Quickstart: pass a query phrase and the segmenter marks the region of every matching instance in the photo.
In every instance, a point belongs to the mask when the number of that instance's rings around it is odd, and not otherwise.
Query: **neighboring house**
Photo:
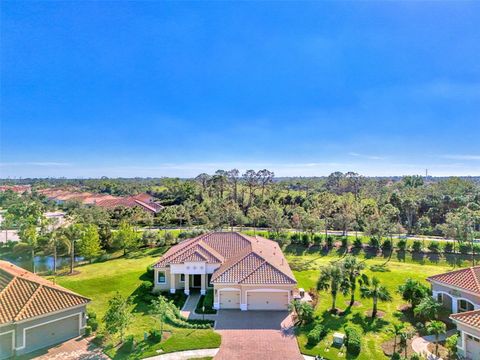
[[[90,300],[10,263],[5,261],[0,261],[0,359],[5,359],[16,355],[20,355],[55,344],[65,341],[83,334],[86,323],[86,305]]]
[[[213,288],[214,294],[214,308],[219,309],[265,310],[287,310],[289,302],[293,297],[293,291],[297,283],[293,274],[280,248],[277,243],[257,236],[253,237],[234,232],[215,232],[202,235],[195,238],[186,240],[169,249],[154,266],[155,278],[154,282],[156,290],[169,290],[173,293],[178,289],[183,289],[187,295],[193,289],[199,289],[201,294],[205,294],[207,288]]]
[[[451,312],[450,318],[456,325],[460,335],[457,347],[459,355],[466,360],[476,360],[480,359],[480,266],[475,266],[429,277],[427,279],[431,284],[433,298],[439,302]]]
[[[74,189],[43,189],[38,192],[60,205],[70,201],[76,201],[86,205],[97,206],[105,208],[112,209],[119,207],[125,207],[129,208],[136,207],[151,213],[157,213],[164,207],[155,201],[157,200],[149,194],[143,193],[137,195],[120,197],[106,194],[96,194],[89,192],[80,192]]]
[[[450,315],[450,318],[456,325],[460,335],[457,345],[458,355],[467,360],[476,360],[480,359],[480,310],[473,310],[475,311],[464,312]]]
[[[460,312],[470,311],[480,309],[480,266],[477,266],[453,271],[429,277],[427,281],[431,283],[432,294],[435,299],[454,314]]]

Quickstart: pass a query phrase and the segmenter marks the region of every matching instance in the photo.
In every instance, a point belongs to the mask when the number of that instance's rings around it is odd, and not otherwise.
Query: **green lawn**
[[[99,263],[78,267],[79,275],[57,277],[58,284],[92,299],[89,308],[97,313],[97,318],[101,320],[106,310],[110,298],[118,291],[125,296],[132,296],[143,280],[150,280],[146,274],[147,267],[156,261],[162,253],[157,249],[140,251],[125,258],[119,258]],[[197,330],[176,328],[170,325],[165,325],[165,329],[172,335],[160,344],[142,343],[134,354],[127,351],[117,351],[116,347],[107,350],[108,355],[116,359],[133,359],[156,355],[158,349],[167,352],[204,348],[217,348],[220,344],[220,336],[212,330]],[[158,323],[148,312],[148,306],[143,302],[134,300],[132,307],[133,321],[126,335],[133,335],[138,343],[143,340],[144,333],[159,327]]]
[[[307,345],[306,335],[312,326],[297,329],[299,345],[302,353],[312,355],[321,355],[331,360],[342,359],[374,360],[381,359],[387,359],[381,348],[381,344],[392,337],[386,330],[390,325],[392,321],[405,321],[402,313],[397,311],[398,306],[405,303],[396,291],[399,285],[409,278],[425,281],[428,276],[451,270],[451,266],[432,264],[419,264],[408,262],[402,262],[392,259],[388,264],[389,272],[373,272],[367,268],[366,274],[378,277],[381,281],[391,292],[394,300],[390,303],[380,303],[379,310],[385,312],[385,317],[372,322],[364,313],[372,308],[371,299],[361,299],[358,291],[356,295],[356,300],[361,302],[360,306],[353,307],[342,316],[333,315],[328,311],[331,306],[331,297],[329,292],[320,292],[319,302],[315,311],[315,315],[329,330],[327,337],[314,347]],[[298,252],[285,254],[291,264],[298,282],[298,286],[307,289],[314,288],[319,274],[319,268],[342,258],[334,253],[327,255],[322,255],[318,252],[310,251]],[[339,355],[339,350],[331,346],[334,331],[343,332],[343,325],[350,323],[358,325],[363,331],[362,352],[356,357],[347,354]],[[343,309],[347,308],[349,297],[345,297],[340,294],[337,298],[337,307]],[[382,264],[386,260],[382,258],[366,259],[367,267],[376,264]],[[364,254],[358,254],[360,258],[365,259]]]

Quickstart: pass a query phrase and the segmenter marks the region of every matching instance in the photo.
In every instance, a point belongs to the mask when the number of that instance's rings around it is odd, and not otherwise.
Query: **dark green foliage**
[[[203,313],[208,314],[216,314],[216,310],[214,309],[213,308],[213,297],[214,299],[213,289],[209,289],[208,291],[207,289],[206,295],[202,295],[199,300],[197,304],[197,306],[195,312],[201,314]],[[201,307],[205,307],[205,311],[203,312]]]
[[[87,314],[87,324],[93,332],[97,331],[98,327],[98,322],[96,313],[93,311],[88,311]]]
[[[401,355],[398,353],[396,352],[392,354],[391,359],[394,360],[401,360]]]
[[[421,252],[422,250],[422,242],[418,240],[415,240],[412,245],[412,250],[415,252]]]
[[[353,246],[356,248],[362,248],[363,244],[361,239],[360,238],[356,238],[353,243]]]
[[[405,251],[407,247],[407,243],[406,240],[402,239],[400,239],[397,243],[396,245],[399,250],[404,251]]]
[[[440,243],[436,241],[433,241],[429,243],[428,248],[431,252],[436,253],[440,252]]]
[[[322,324],[318,323],[317,323],[311,331],[307,334],[308,344],[313,346],[319,343],[326,334],[326,331]]]
[[[383,251],[388,251],[392,249],[392,244],[391,240],[387,239],[383,241],[381,247]]]
[[[454,246],[455,245],[451,242],[446,242],[444,245],[444,252],[450,253],[453,252]]]
[[[380,247],[380,242],[378,238],[376,237],[371,237],[369,241],[369,246],[375,249],[379,249]]]
[[[346,339],[346,344],[347,352],[352,355],[357,355],[360,353],[361,349],[361,331],[357,328],[353,326],[347,326],[345,327]]]

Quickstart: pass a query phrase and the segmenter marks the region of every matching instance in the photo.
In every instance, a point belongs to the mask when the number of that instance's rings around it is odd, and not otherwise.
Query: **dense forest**
[[[127,217],[132,222],[161,226],[200,226],[213,229],[232,226],[264,227],[276,232],[289,228],[311,233],[338,229],[343,232],[362,231],[368,235],[382,237],[394,233],[433,235],[468,240],[480,229],[480,183],[478,178],[439,178],[415,176],[384,178],[365,177],[352,172],[345,173],[335,172],[327,177],[309,178],[275,178],[273,172],[265,169],[257,171],[249,170],[242,174],[237,169],[228,171],[220,170],[211,175],[203,173],[192,179],[165,178],[97,179],[42,179],[4,180],[5,184],[31,184],[34,190],[31,196],[35,197],[35,189],[50,187],[64,187],[115,195],[128,195],[147,192],[158,199],[166,208],[154,217],[128,209],[118,209],[107,212],[101,209],[80,209],[78,204],[65,204],[64,209],[73,214],[90,217],[96,223],[101,219],[110,218],[114,226]],[[90,211],[96,215],[86,215]],[[44,205],[49,203],[42,199]]]

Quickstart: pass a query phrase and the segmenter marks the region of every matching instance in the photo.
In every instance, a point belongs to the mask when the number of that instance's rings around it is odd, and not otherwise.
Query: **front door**
[[[201,286],[201,275],[193,275],[193,287],[198,288],[202,287]]]

